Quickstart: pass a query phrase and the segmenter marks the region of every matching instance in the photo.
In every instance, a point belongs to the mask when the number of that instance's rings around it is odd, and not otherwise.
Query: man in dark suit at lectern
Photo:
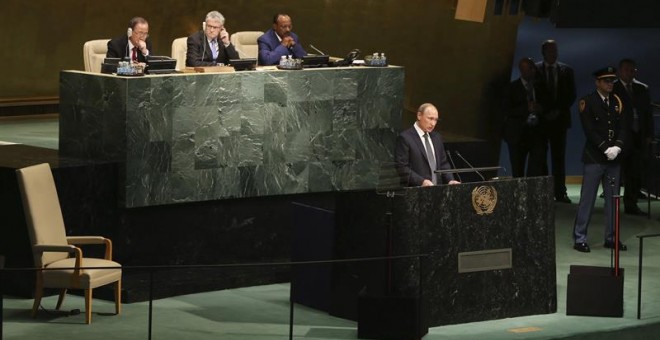
[[[438,132],[433,131],[438,120],[438,111],[434,105],[426,103],[421,105],[417,111],[417,120],[412,127],[404,131],[397,137],[395,155],[396,168],[403,184],[407,186],[433,186],[444,182],[450,184],[459,184],[451,173],[436,174],[434,170],[450,170],[441,136]]]

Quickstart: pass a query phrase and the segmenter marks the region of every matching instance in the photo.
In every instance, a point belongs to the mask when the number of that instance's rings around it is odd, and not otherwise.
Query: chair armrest
[[[75,244],[76,245],[104,244],[105,244],[105,252],[104,259],[108,260],[112,260],[113,249],[112,248],[112,242],[110,239],[100,236],[67,236],[67,242],[71,245]]]
[[[97,244],[103,244],[105,239],[104,237],[100,236],[67,236],[66,238],[68,243],[71,245],[72,244],[78,245]]]
[[[76,247],[72,245],[49,245],[41,244],[39,245],[34,245],[33,247],[33,251],[36,252],[40,253],[47,252],[61,252],[72,253],[75,251]]]
[[[74,275],[79,277],[80,273],[80,268],[83,266],[82,261],[83,255],[81,249],[72,245],[40,245],[33,245],[33,251],[38,253],[49,252],[60,252],[75,253],[75,264]]]

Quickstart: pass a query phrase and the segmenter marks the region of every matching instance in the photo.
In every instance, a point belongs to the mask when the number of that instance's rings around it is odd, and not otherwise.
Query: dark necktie
[[[603,101],[604,101],[606,108],[607,106],[609,111],[609,101],[608,97],[605,97]]]
[[[533,85],[529,82],[525,85],[527,96],[527,100],[530,101],[534,101],[534,96]]]
[[[556,85],[555,70],[554,66],[549,66],[548,69],[547,81],[551,96],[552,100],[556,98]]]
[[[433,184],[437,184],[437,176],[435,172],[436,168],[436,161],[430,142],[428,133],[424,133],[423,138],[424,136],[424,141],[425,145],[426,153],[431,171],[432,171],[432,180]]]
[[[635,104],[631,102],[630,104],[632,108],[633,112],[633,117],[632,128],[634,132],[639,132],[639,116],[637,111],[634,105]],[[634,95],[631,83],[627,83],[625,87],[628,94],[631,99],[634,99]]]
[[[132,60],[135,62],[139,61],[138,60],[137,53],[137,49],[138,51],[137,47],[134,47],[132,50]]]

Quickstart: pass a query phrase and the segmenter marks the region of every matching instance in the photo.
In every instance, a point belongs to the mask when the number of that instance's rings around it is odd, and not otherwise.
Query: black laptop
[[[176,66],[177,60],[166,56],[147,56],[147,65],[145,73],[150,74],[163,74],[176,73]]]
[[[324,67],[328,65],[329,60],[329,56],[327,55],[316,55],[310,54],[302,57],[303,63],[303,68],[307,68]]]
[[[241,59],[230,59],[229,61],[229,65],[233,66],[235,71],[253,70],[256,68],[257,60],[256,58],[245,58]]]

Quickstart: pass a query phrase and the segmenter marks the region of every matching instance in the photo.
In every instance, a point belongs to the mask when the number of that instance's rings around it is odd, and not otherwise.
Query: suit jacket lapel
[[[428,165],[428,158],[426,154],[425,147],[422,142],[420,137],[417,132],[417,130],[413,127],[411,130],[411,137],[413,138],[414,142],[417,146],[419,151],[426,162]]]

